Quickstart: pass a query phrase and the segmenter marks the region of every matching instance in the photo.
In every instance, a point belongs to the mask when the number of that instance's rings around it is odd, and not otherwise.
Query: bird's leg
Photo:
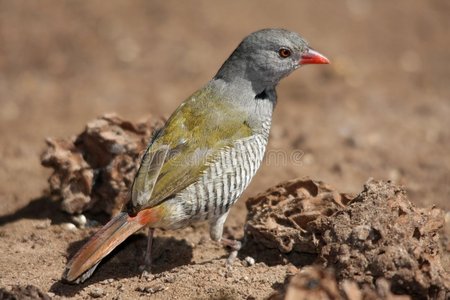
[[[149,228],[148,231],[148,235],[147,246],[145,255],[144,260],[144,264],[140,266],[140,270],[142,271],[142,277],[148,277],[151,273],[150,274],[151,270],[152,259],[151,255],[154,230],[153,228]]]
[[[153,228],[149,228],[148,232],[148,236],[147,247],[144,261],[144,265],[148,268],[149,271],[151,269],[152,257],[151,259],[152,246],[154,230]]]
[[[213,241],[219,241],[222,245],[230,247],[232,251],[231,252],[227,260],[227,267],[231,266],[237,256],[238,252],[241,248],[242,244],[238,241],[225,238],[222,237],[223,231],[223,227],[228,214],[227,212],[218,218],[214,220],[210,224],[210,235]]]

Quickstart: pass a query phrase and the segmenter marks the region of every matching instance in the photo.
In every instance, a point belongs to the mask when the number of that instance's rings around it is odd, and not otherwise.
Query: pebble
[[[106,279],[102,281],[98,282],[102,285],[108,285],[114,282],[115,280],[111,278],[110,279]]]
[[[175,281],[175,277],[173,276],[169,276],[165,278],[164,281],[164,282],[169,283],[174,283]]]
[[[167,290],[168,288],[161,285],[157,285],[155,286],[139,287],[135,289],[137,291],[142,293],[153,294],[158,292],[161,291]]]
[[[72,223],[62,223],[61,226],[64,230],[68,230],[72,231],[77,230],[77,227]]]
[[[87,222],[87,218],[82,214],[78,215],[74,215],[72,218],[72,221],[80,228],[84,228],[86,226]]]
[[[103,289],[101,288],[93,288],[89,293],[90,296],[94,298],[100,298],[104,296],[105,294]]]
[[[51,225],[51,221],[50,219],[46,219],[36,224],[35,225],[34,227],[37,229],[46,229]]]
[[[255,262],[254,258],[253,258],[249,256],[248,255],[245,259],[245,260],[248,265],[248,266],[252,266],[256,263]]]
[[[123,285],[121,284],[120,283],[117,287],[117,291],[118,290],[123,292],[125,289]]]

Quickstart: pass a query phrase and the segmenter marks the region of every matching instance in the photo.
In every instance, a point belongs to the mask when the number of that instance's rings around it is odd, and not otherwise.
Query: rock
[[[285,300],[319,299],[317,300],[326,299],[339,299],[340,295],[337,283],[333,273],[329,270],[324,270],[317,267],[306,267],[300,271],[297,275],[292,278],[286,292]]]
[[[440,239],[438,232],[443,225],[443,212],[437,209],[417,209],[407,198],[404,189],[387,182],[373,180],[366,183],[362,192],[345,208],[338,213],[327,218],[327,222],[318,222],[310,229],[323,231],[322,240],[323,245],[320,252],[320,257],[335,267],[338,279],[352,279],[360,283],[372,284],[382,277],[389,280],[392,290],[398,293],[406,293],[416,298],[427,297],[435,298],[438,294],[450,291],[449,275],[444,269],[441,263]]]
[[[246,262],[248,266],[253,266],[255,263],[255,259],[251,257],[247,256],[245,259],[245,263]]]
[[[247,201],[248,213],[245,235],[248,241],[268,248],[277,249],[290,259],[294,253],[312,253],[317,255],[316,262],[335,269],[335,275],[339,284],[349,279],[369,290],[381,293],[385,290],[400,294],[407,294],[415,298],[427,298],[446,299],[450,294],[450,274],[443,267],[439,232],[444,226],[444,213],[437,208],[425,209],[417,208],[408,200],[404,189],[389,182],[371,180],[366,183],[362,192],[355,197],[339,193],[320,182],[310,180],[300,179],[285,182]],[[357,293],[349,292],[354,298]],[[352,290],[348,283],[346,288]],[[318,299],[323,296],[317,294]]]
[[[61,226],[64,230],[74,231],[78,229],[77,228],[73,223],[62,223]]]
[[[49,189],[52,196],[61,200],[61,209],[70,214],[80,214],[87,211],[96,213],[103,212],[112,215],[119,210],[126,199],[132,182],[140,161],[140,156],[147,145],[155,129],[163,125],[163,119],[150,118],[143,122],[133,123],[125,120],[114,114],[106,114],[88,123],[84,131],[76,137],[64,139],[47,138],[47,148],[41,156],[41,164],[54,170],[49,179]]]
[[[248,211],[246,227],[246,234],[247,238],[265,246],[269,248],[275,248],[284,253],[288,253],[292,251],[311,253],[318,253],[319,249],[313,232],[308,230],[309,224],[321,217],[328,216],[339,210],[352,199],[351,195],[338,193],[335,189],[325,183],[304,178],[304,179],[293,180],[282,183],[254,197],[249,198],[246,203]]]
[[[315,266],[307,266],[290,279],[285,292],[277,292],[268,298],[272,300],[278,299],[293,300],[307,300],[311,299],[326,300],[344,299],[353,300],[371,299],[392,300],[406,300],[411,298],[406,295],[396,295],[391,292],[389,282],[383,278],[378,279],[374,288],[367,284],[363,284],[361,288],[355,281],[349,280],[345,280],[339,283],[332,269],[325,269],[317,265]]]
[[[99,287],[97,287],[93,288],[90,292],[89,290],[89,295],[94,298],[100,298],[106,295],[105,294],[105,293],[103,289]]]
[[[50,219],[46,219],[41,221],[40,221],[35,224],[34,227],[37,229],[46,229],[51,226],[51,221]]]
[[[84,228],[86,226],[87,222],[87,221],[86,217],[82,214],[78,215],[76,215],[72,216],[72,221],[80,228]]]

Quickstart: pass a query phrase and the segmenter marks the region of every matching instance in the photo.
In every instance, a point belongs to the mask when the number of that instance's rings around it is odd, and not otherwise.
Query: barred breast
[[[178,196],[183,204],[183,209],[186,215],[192,221],[199,221],[207,219],[215,219],[227,212],[239,197],[248,185],[258,169],[263,159],[268,139],[270,127],[270,118],[262,123],[263,131],[245,139],[239,140],[231,147],[224,149],[199,180],[182,191]]]

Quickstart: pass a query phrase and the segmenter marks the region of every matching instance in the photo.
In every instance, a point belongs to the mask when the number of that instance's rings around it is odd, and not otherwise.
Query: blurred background
[[[414,1],[385,1],[363,0],[330,1],[102,1],[0,1],[0,177],[0,211],[9,214],[41,194],[50,171],[40,166],[39,156],[44,148],[45,137],[67,137],[81,132],[88,121],[107,112],[114,112],[134,122],[149,115],[168,116],[184,99],[210,79],[244,36],[259,29],[269,27],[283,27],[300,33],[319,51],[329,58],[333,64],[326,66],[306,66],[283,81],[278,88],[279,100],[273,123],[269,150],[302,153],[300,161],[267,162],[257,174],[245,196],[253,195],[285,179],[306,176],[332,184],[341,191],[359,192],[368,178],[389,179],[405,185],[412,200],[422,206],[436,205],[450,210],[450,40],[450,2],[446,0]],[[245,216],[241,200],[230,222],[242,223]]]

